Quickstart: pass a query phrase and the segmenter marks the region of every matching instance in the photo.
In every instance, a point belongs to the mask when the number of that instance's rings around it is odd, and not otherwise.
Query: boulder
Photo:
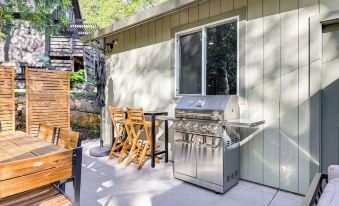
[[[72,110],[76,110],[76,106],[75,101],[74,102],[71,98],[70,103],[70,109]]]
[[[81,99],[80,102],[80,106],[79,111],[91,113],[94,113],[95,111],[92,105],[93,103],[93,101],[91,100]]]

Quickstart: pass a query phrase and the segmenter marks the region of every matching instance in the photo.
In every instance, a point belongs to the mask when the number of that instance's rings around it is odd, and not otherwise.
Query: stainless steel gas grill
[[[175,116],[177,120],[175,123],[174,148],[174,176],[179,179],[213,190],[219,193],[223,193],[234,185],[239,181],[240,142],[240,138],[237,127],[233,127],[230,123],[226,126],[225,121],[239,118],[238,96],[218,96],[186,96],[182,97],[175,110]]]

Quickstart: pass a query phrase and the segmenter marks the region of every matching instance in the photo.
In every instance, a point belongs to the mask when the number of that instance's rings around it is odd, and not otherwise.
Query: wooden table
[[[30,136],[24,132],[18,131],[12,132],[0,132],[0,164],[5,163],[32,158],[33,157],[40,156],[57,152],[67,151],[65,148],[61,147],[35,137]]]

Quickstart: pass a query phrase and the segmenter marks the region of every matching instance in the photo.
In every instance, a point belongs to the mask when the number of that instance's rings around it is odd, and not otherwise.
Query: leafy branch
[[[32,1],[24,0],[6,0],[4,5],[0,5],[0,40],[4,40],[10,33],[13,28],[17,28],[24,27],[28,26],[28,28],[36,31],[45,33],[47,35],[56,35],[69,26],[69,21],[66,15],[70,10],[72,8],[72,4],[71,0],[30,0]]]

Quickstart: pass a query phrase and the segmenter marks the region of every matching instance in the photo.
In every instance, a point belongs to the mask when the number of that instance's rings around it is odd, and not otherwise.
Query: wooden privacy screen
[[[58,127],[63,129],[70,130],[70,73],[66,71],[55,71],[36,69],[26,68],[26,132],[31,135],[36,136],[38,132],[39,124],[48,124],[54,127]]]
[[[0,66],[0,126],[0,130],[3,131],[14,131],[15,129],[15,105],[14,84],[14,77],[15,75],[13,66]]]

